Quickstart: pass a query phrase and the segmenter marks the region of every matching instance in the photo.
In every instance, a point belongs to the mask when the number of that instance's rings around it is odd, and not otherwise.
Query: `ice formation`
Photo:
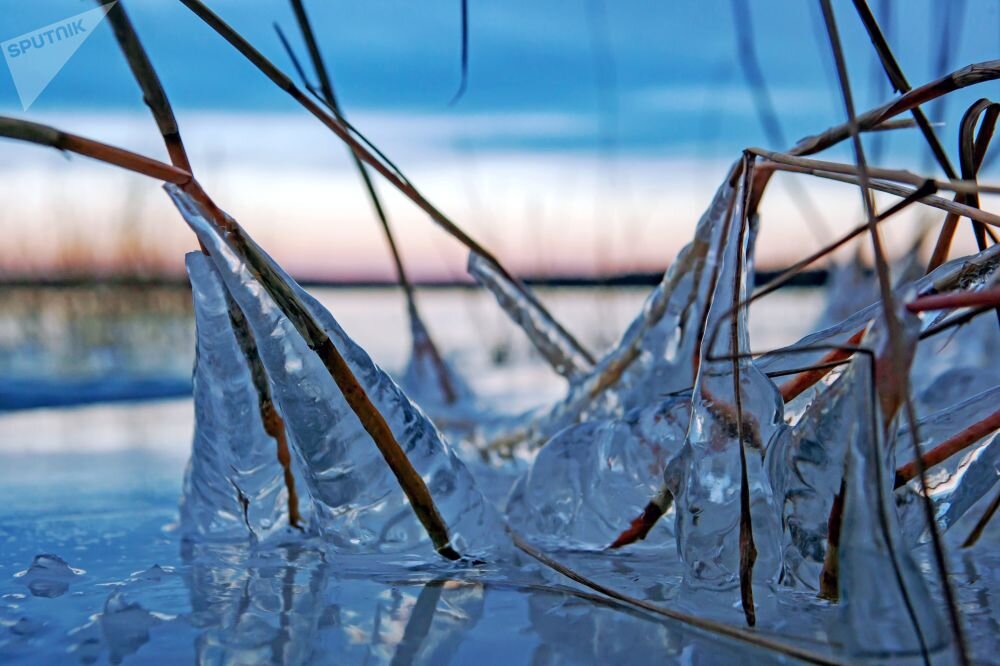
[[[340,327],[329,312],[285,274],[234,222],[219,228],[178,188],[167,189],[208,252],[189,257],[199,330],[196,378],[199,426],[185,487],[184,526],[207,541],[259,537],[284,528],[284,488],[272,438],[263,430],[252,370],[231,307],[242,317],[295,454],[293,463],[325,547],[337,552],[432,557],[433,535],[374,441],[358,394],[368,399],[425,484],[447,532],[448,549],[476,558],[494,559],[510,546],[496,507],[514,472],[524,469],[503,503],[510,527],[545,547],[593,553],[618,543],[628,519],[655,506],[658,511],[640,536],[639,553],[669,553],[677,572],[676,602],[723,618],[740,606],[730,592],[742,584],[746,620],[754,621],[753,590],[778,585],[838,596],[836,638],[856,659],[935,652],[952,640],[911,550],[928,539],[921,486],[913,476],[899,477],[914,448],[907,428],[896,429],[902,389],[892,383],[881,302],[858,308],[870,299],[859,292],[829,305],[829,327],[755,360],[750,358],[746,300],[753,272],[753,245],[757,221],[745,213],[748,161],[733,169],[687,245],[616,346],[592,366],[569,336],[486,258],[470,256],[470,271],[487,286],[556,368],[571,380],[563,401],[523,416],[500,417],[481,412],[472,392],[441,358],[421,345],[427,334],[415,318],[412,359],[398,387]],[[911,315],[900,309],[925,452],[986,418],[996,395],[988,329],[980,324],[959,329],[961,348],[933,351],[918,339],[948,314]],[[417,596],[381,599],[368,653],[377,659],[421,649],[422,654],[452,655],[451,636],[468,626],[434,629],[450,615],[422,616],[455,594],[467,624],[482,614],[482,597],[473,583],[427,583]],[[940,532],[949,529],[995,487],[1000,466],[994,428],[959,452],[931,465],[928,494]],[[269,632],[213,603],[196,602],[216,615],[218,645],[207,632],[204,655],[250,655],[267,635],[270,646],[314,641],[315,624],[296,618]],[[901,304],[931,293],[988,288],[994,284],[1000,249],[947,263],[923,278],[904,277],[894,291]],[[291,606],[316,604],[325,564],[292,567]],[[462,460],[412,399],[426,404],[443,424],[460,422]],[[796,368],[826,360],[835,352],[843,366],[811,379]],[[249,652],[222,643],[223,638],[246,634]],[[758,605],[775,626],[776,601],[770,597]],[[873,347],[873,355],[837,351],[845,346]],[[961,396],[949,410],[931,413],[951,396]],[[246,589],[258,585],[249,562]],[[239,405],[222,415],[216,404]],[[273,594],[274,579],[259,580]],[[394,649],[380,649],[383,634]]]
[[[1000,437],[995,424],[983,437],[978,433],[971,436],[971,445],[927,470],[928,497],[932,500],[939,532],[944,533],[957,523],[969,510],[992,491],[1000,479]],[[921,420],[918,425],[922,451],[925,455],[992,416],[995,423],[1000,424],[996,416],[996,409],[1000,402],[1000,386],[996,386],[956,404],[951,405]],[[930,541],[930,533],[922,501],[923,491],[919,478],[904,480],[897,473],[895,498],[903,531],[910,546]],[[914,458],[912,436],[907,428],[902,428],[897,438],[896,448],[901,462]]]
[[[514,528],[549,545],[604,550],[622,530],[623,519],[638,514],[658,490],[662,480],[662,471],[679,450],[685,434],[690,407],[689,399],[677,397],[633,410],[620,419],[590,421],[566,428],[549,441],[539,452],[530,468],[516,483],[507,504],[507,517]],[[657,548],[672,537],[670,527],[665,521],[644,542]]]
[[[499,304],[526,333],[531,341],[542,355],[558,373],[573,381],[588,372],[594,365],[588,354],[545,310],[539,307],[535,298],[527,289],[512,279],[494,261],[473,251],[468,257],[468,272],[493,293]]]
[[[245,316],[259,348],[260,355],[316,505],[316,522],[330,544],[336,549],[388,552],[428,552],[428,535],[391,470],[349,401],[359,393],[371,401],[427,487],[448,530],[450,548],[464,555],[480,555],[499,547],[505,536],[496,511],[481,495],[470,474],[426,416],[341,328],[331,315],[268,258],[241,230],[230,231],[225,238],[203,216],[196,203],[178,189],[168,186],[171,197],[209,252],[213,265]],[[316,340],[307,341],[274,300],[268,286],[298,304],[330,342],[345,370],[354,377],[353,396],[345,394],[315,350]],[[261,269],[267,273],[268,287],[257,276]]]
[[[195,430],[191,458],[185,475],[181,505],[181,526],[187,534],[221,540],[259,540],[285,534],[289,526],[289,499],[275,439],[266,431],[261,414],[261,398],[253,380],[248,353],[256,357],[256,349],[241,343],[234,327],[228,294],[208,257],[200,253],[189,253],[186,263],[192,287],[197,333],[197,344],[194,377]],[[299,500],[303,507],[308,506],[308,495]]]
[[[851,427],[844,433],[847,447],[844,479],[841,492],[843,511],[837,552],[839,592],[844,641],[854,655],[919,654],[939,649],[949,640],[948,632],[933,602],[925,581],[903,540],[893,496],[896,454],[890,438],[896,413],[902,409],[902,387],[893,367],[893,357],[907,365],[914,352],[921,323],[916,316],[898,313],[903,330],[892,341],[884,320],[877,322],[870,336],[874,360],[874,368],[866,356],[855,360],[857,371],[872,373],[873,381],[861,381],[854,394],[857,406]],[[877,389],[877,397],[869,391],[868,386]]]
[[[644,407],[656,401],[658,396],[690,387],[694,379],[693,357],[701,335],[699,326],[710,297],[705,271],[713,243],[718,241],[718,231],[733,205],[734,191],[727,178],[718,190],[712,203],[698,223],[694,240],[681,251],[658,285],[646,300],[640,313],[628,327],[620,340],[593,368],[570,384],[565,398],[549,408],[512,423],[485,437],[489,447],[538,449],[563,428],[585,421],[621,417],[629,410]]]
[[[736,307],[748,296],[747,260],[752,221],[744,213],[746,192],[742,183],[749,182],[750,174],[740,174],[741,181],[727,225],[719,225],[720,240],[711,301],[705,320],[698,375],[692,393],[692,411],[684,447],[665,472],[665,487],[677,484],[675,491],[678,551],[687,568],[687,581],[697,587],[724,588],[736,585],[740,581],[741,495],[745,486],[758,558],[753,575],[764,582],[776,575],[779,561],[777,516],[762,463],[772,440],[783,426],[783,403],[776,387],[743,352],[749,350],[746,307]]]

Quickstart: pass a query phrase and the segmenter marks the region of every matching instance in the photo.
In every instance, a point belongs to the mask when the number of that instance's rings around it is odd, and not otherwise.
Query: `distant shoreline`
[[[185,278],[147,278],[110,276],[105,278],[83,278],[71,277],[46,279],[32,278],[0,278],[0,289],[17,288],[73,289],[78,288],[190,288]],[[531,286],[545,288],[608,288],[653,287],[662,280],[662,272],[636,272],[603,277],[585,276],[521,276],[522,281]],[[299,284],[308,288],[351,289],[385,289],[397,287],[397,282],[385,280],[334,280],[302,278]],[[793,278],[786,284],[790,287],[817,287],[826,283],[829,273],[826,269],[804,271]],[[441,280],[437,281],[417,281],[416,286],[422,289],[462,289],[479,288],[474,281]],[[768,283],[784,271],[778,270],[757,270],[754,284],[758,286]]]

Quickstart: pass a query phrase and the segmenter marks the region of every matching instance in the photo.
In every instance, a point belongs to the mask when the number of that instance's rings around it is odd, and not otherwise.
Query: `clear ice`
[[[473,251],[468,257],[468,272],[483,286],[493,293],[499,305],[525,332],[531,342],[557,372],[572,381],[588,372],[593,364],[587,353],[539,304],[527,287],[515,282],[491,260]]]
[[[673,492],[676,503],[677,550],[686,566],[685,582],[693,588],[726,589],[739,584],[741,499],[741,447],[744,451],[753,537],[758,555],[754,573],[755,580],[768,581],[777,575],[780,564],[779,527],[770,487],[763,469],[763,458],[773,438],[783,429],[783,402],[775,385],[748,358],[736,358],[749,349],[746,307],[734,307],[748,296],[747,264],[754,221],[744,213],[745,191],[742,184],[750,175],[741,174],[734,204],[725,225],[719,225],[719,249],[712,267],[715,275],[710,304],[705,319],[698,374],[692,394],[692,409],[686,439],[680,452],[664,473],[665,486]]]
[[[316,506],[316,522],[331,546],[340,550],[431,554],[430,540],[389,467],[327,369],[272,298],[234,246],[246,242],[306,310],[332,342],[368,397],[384,418],[412,464],[424,480],[449,531],[451,547],[465,555],[477,556],[493,552],[506,540],[499,516],[478,490],[472,476],[427,417],[341,328],[331,314],[296,284],[240,230],[241,239],[224,238],[202,215],[196,203],[177,188],[166,186],[175,203],[208,251],[214,266],[251,327],[273,389]]]
[[[898,381],[892,378],[891,364],[894,345],[904,356],[898,360],[910,365],[920,330],[920,319],[902,309],[897,314],[902,334],[891,343],[884,319],[879,319],[868,336],[874,357],[874,368],[867,355],[857,358],[851,363],[874,380],[860,381],[854,394],[856,402],[855,422],[845,438],[847,447],[843,491],[843,511],[837,551],[840,610],[843,623],[841,638],[854,655],[869,657],[926,653],[943,648],[950,636],[938,613],[922,574],[903,540],[893,495],[896,461],[895,451],[888,435],[894,432],[895,414],[901,410]]]
[[[230,316],[230,301],[225,287],[208,257],[199,252],[187,254],[186,263],[192,287],[197,335],[194,379],[195,431],[191,456],[185,475],[180,509],[182,529],[192,537],[225,540],[261,540],[285,534],[289,528],[288,495],[275,441],[265,430],[261,415],[259,395],[252,378],[246,351],[241,347]],[[300,506],[308,507],[308,495],[300,491]]]

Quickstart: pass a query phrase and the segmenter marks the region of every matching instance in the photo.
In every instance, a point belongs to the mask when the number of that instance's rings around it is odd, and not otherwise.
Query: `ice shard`
[[[598,363],[595,368],[570,386],[565,397],[556,404],[510,429],[492,437],[494,449],[499,441],[509,448],[516,444],[532,449],[543,445],[564,428],[593,419],[621,418],[627,411],[656,403],[666,393],[687,388],[693,385],[696,349],[701,335],[700,324],[710,296],[709,281],[705,279],[708,258],[719,239],[719,230],[733,206],[734,190],[730,173],[718,190],[712,203],[698,223],[693,241],[683,248],[619,341]]]
[[[507,504],[507,517],[513,528],[536,542],[562,548],[605,549],[621,531],[623,520],[639,513],[657,491],[667,462],[677,454],[684,440],[690,406],[689,399],[678,397],[633,410],[620,419],[590,421],[567,428],[559,433],[540,450],[531,467],[516,483]],[[658,547],[672,538],[665,520],[643,542]]]
[[[468,271],[479,283],[493,293],[500,306],[525,333],[534,346],[558,373],[573,381],[582,376],[593,368],[593,360],[589,354],[548,312],[541,308],[533,295],[522,285],[516,282],[492,260],[475,252],[470,252],[467,265]]]
[[[860,399],[867,377],[853,364],[849,369],[815,397],[799,420],[779,436],[767,457],[768,473],[776,503],[780,510],[784,535],[782,584],[790,586],[817,590],[827,547],[829,516],[843,476],[846,444],[869,406]]]
[[[749,359],[737,356],[748,350],[747,309],[734,306],[746,297],[748,286],[745,270],[751,220],[744,214],[745,173],[735,196],[736,203],[721,232],[722,243],[714,268],[712,297],[705,320],[698,375],[692,395],[692,410],[686,440],[682,449],[665,474],[665,486],[678,485],[675,495],[678,550],[686,566],[686,582],[693,587],[726,589],[739,583],[742,457],[741,447],[745,453],[750,512],[758,556],[754,577],[766,581],[776,575],[780,562],[778,519],[762,464],[765,451],[782,426],[782,399],[775,386]]]
[[[430,538],[395,475],[352,406],[344,390],[360,392],[360,398],[370,401],[428,490],[447,529],[450,550],[469,555],[486,555],[506,540],[499,516],[478,490],[470,474],[425,415],[346,333],[326,310],[285,274],[234,222],[223,235],[205,219],[197,203],[176,187],[166,186],[176,205],[206,248],[231,295],[241,308],[252,330],[295,449],[301,458],[306,479],[316,503],[317,523],[333,548],[355,551],[431,553]],[[353,377],[354,384],[342,389],[318,355],[276,303],[269,288],[296,303],[315,324],[336,353],[330,363],[343,363],[341,371]],[[266,287],[256,276],[266,272]],[[325,350],[326,344],[312,342]]]
[[[890,341],[885,321],[880,319],[867,338],[874,352],[874,369],[869,356],[860,354],[852,363],[858,372],[871,373],[872,381],[859,381],[853,395],[857,403],[855,420],[843,434],[847,447],[842,499],[843,511],[836,554],[841,623],[841,639],[854,657],[914,656],[939,649],[948,642],[948,630],[942,623],[923,578],[903,540],[894,501],[895,454],[884,433],[893,432],[893,417],[900,408],[903,387],[893,369],[893,347],[906,355],[900,361],[909,366],[920,329],[920,319],[903,311],[898,313],[901,337]]]
[[[197,335],[194,380],[195,431],[191,457],[185,474],[180,509],[182,529],[187,536],[223,540],[260,540],[283,533],[289,528],[288,493],[274,438],[268,434],[262,421],[260,399],[246,356],[234,331],[226,289],[209,258],[198,252],[187,254],[186,263],[192,287]],[[302,506],[308,506],[308,498],[303,498]]]

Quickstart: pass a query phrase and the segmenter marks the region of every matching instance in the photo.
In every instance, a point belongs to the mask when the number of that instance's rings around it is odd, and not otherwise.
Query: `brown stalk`
[[[1000,305],[1000,287],[996,287],[987,290],[971,292],[957,292],[924,296],[906,304],[908,310],[915,313],[962,307],[969,307],[989,305]]]
[[[116,40],[143,94],[144,101],[151,111],[163,139],[173,165],[188,172],[193,172],[172,107],[156,72],[124,8],[124,3],[119,0],[97,0],[100,5],[113,5],[107,15],[114,32]]]
[[[84,156],[162,181],[172,183],[182,187],[191,182],[192,176],[190,172],[138,154],[40,124],[24,120],[4,116],[0,116],[0,137],[4,137],[54,148]]]
[[[1000,105],[993,103],[986,99],[980,99],[969,108],[964,115],[960,126],[959,147],[963,177],[975,181],[994,133],[1000,110]],[[928,272],[947,260],[952,242],[957,227],[958,217],[950,213],[944,222],[928,266]],[[975,208],[979,207],[978,195],[974,192],[964,196],[956,195],[955,200]],[[979,249],[985,249],[985,230],[980,223],[973,227]],[[983,118],[978,135],[975,130],[981,116]]]
[[[240,348],[247,362],[253,384],[256,390],[259,411],[265,432],[275,440],[277,447],[277,458],[282,469],[287,495],[287,506],[290,525],[295,528],[302,529],[302,519],[300,511],[294,475],[291,466],[291,454],[284,423],[274,404],[266,371],[260,356],[255,340],[243,313],[227,291],[226,296],[230,320]]]
[[[425,198],[401,172],[376,149],[369,150],[370,144],[351,126],[345,121],[325,112],[323,108],[302,91],[283,73],[244,38],[199,0],[179,0],[189,9],[238,51],[277,86],[288,94],[349,146],[355,155],[376,170],[442,228],[471,251],[483,256],[537,311],[545,314],[558,328],[561,336],[579,355],[593,365],[595,359],[582,345],[551,316],[530,290],[508,272],[495,256],[466,233]]]
[[[874,201],[869,188],[869,179],[864,150],[859,133],[860,122],[855,112],[849,79],[834,15],[830,0],[820,0],[821,6],[836,64],[841,90],[848,119],[848,131],[851,137],[860,180],[863,202],[870,229],[883,311],[890,347],[891,375],[887,377],[897,408],[901,398],[915,446],[919,439],[917,416],[909,395],[908,364],[902,345],[903,337],[901,324],[897,317],[888,266],[875,219],[876,215]],[[917,458],[919,475],[923,492],[923,504],[931,532],[936,566],[945,597],[950,621],[957,646],[959,662],[966,665],[969,661],[957,601],[948,576],[947,563],[940,535],[934,520],[934,510],[929,496],[924,465],[918,451]],[[881,456],[877,446],[880,439],[876,436],[877,479],[881,481]],[[923,647],[924,640],[918,623],[914,621],[914,626]],[[892,550],[892,536],[886,531],[887,544]],[[885,404],[889,396],[880,390],[881,401]],[[901,593],[907,598],[906,586],[901,584]],[[884,418],[888,418],[890,413],[884,413]]]
[[[422,478],[417,474],[382,416],[374,406],[332,342],[283,281],[275,274],[259,251],[245,240],[238,225],[215,205],[190,173],[148,158],[118,148],[65,133],[46,126],[0,116],[0,135],[91,156],[101,161],[178,185],[200,206],[208,221],[223,233],[227,233],[261,282],[324,364],[341,391],[389,465],[438,552],[449,560],[461,557],[450,545],[447,529]]]
[[[116,39],[159,129],[173,165],[190,173],[193,171],[172,106],[155,70],[125,10],[123,2],[119,1],[113,4],[107,15]],[[243,315],[227,293],[230,321],[241,349],[248,363],[258,399],[259,414],[266,432],[275,440],[278,462],[282,469],[287,495],[287,506],[290,526],[301,529],[301,517],[291,464],[291,458],[283,420],[277,411],[270,394],[270,389],[255,342]],[[113,0],[99,0],[99,4],[109,5]],[[201,251],[208,254],[203,245]]]
[[[912,461],[898,468],[896,472],[895,488],[901,487],[913,479],[919,476],[919,467],[930,468],[961,452],[1000,428],[1000,410],[997,410],[982,420],[966,428],[919,457],[920,462]]]
[[[953,179],[945,180],[930,179],[905,170],[868,167],[868,177],[919,186],[929,181],[938,189],[964,194],[991,193],[1000,193],[1000,186],[984,185],[977,183],[974,179],[964,180]],[[776,163],[839,174],[859,175],[858,169],[854,165],[802,157],[793,154],[777,152],[751,146],[747,151]]]
[[[370,201],[382,228],[393,260],[399,282],[403,289],[411,325],[415,353],[427,352],[437,373],[437,380],[447,404],[455,403],[458,396],[443,358],[421,316],[417,305],[414,288],[409,278],[382,202],[374,186],[367,168],[356,153],[352,152],[351,157],[367,192]],[[290,0],[299,28],[304,40],[315,72],[319,82],[319,93],[336,117],[343,122],[344,116],[336,96],[330,75],[322,56],[310,21],[302,0]]]
[[[740,362],[736,357],[740,354],[739,337],[739,304],[741,291],[740,286],[743,280],[744,246],[741,241],[736,269],[734,273],[733,302],[731,317],[731,327],[730,346],[734,357],[732,363],[733,386],[736,415],[736,429],[740,463],[740,510],[739,533],[739,571],[741,602],[747,624],[752,627],[756,624],[756,618],[752,584],[753,568],[757,558],[757,551],[754,540],[750,507],[750,495],[745,445],[743,428],[742,389],[740,382]],[[739,238],[743,238],[747,232],[747,211],[753,174],[754,159],[745,153],[743,174],[744,186],[741,194],[744,199],[740,217]]]

